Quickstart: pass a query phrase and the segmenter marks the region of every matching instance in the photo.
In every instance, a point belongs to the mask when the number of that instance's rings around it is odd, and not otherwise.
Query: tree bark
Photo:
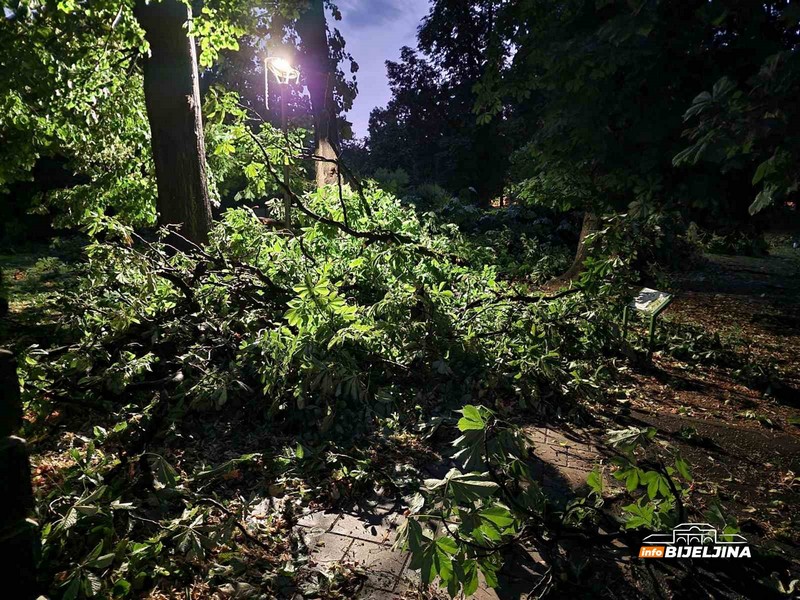
[[[20,590],[16,597],[34,599],[41,592],[37,579],[37,567],[40,535],[37,524],[30,518],[34,513],[34,500],[28,451],[25,440],[14,435],[23,424],[23,410],[17,373],[17,364],[12,352],[0,348],[0,479],[3,483],[3,495],[0,501],[0,551],[7,556],[13,557],[13,561],[3,561],[0,572],[5,581],[14,581],[14,589]]]
[[[315,163],[316,181],[318,187],[338,183],[339,171],[338,166],[339,144],[337,114],[333,91],[335,73],[331,61],[327,35],[327,27],[323,0],[311,0],[308,9],[300,16],[296,27],[305,51],[305,80],[309,90],[314,118],[315,144],[314,154],[318,157]]]
[[[549,287],[556,283],[561,284],[568,284],[578,277],[583,272],[585,261],[589,254],[589,249],[586,243],[586,237],[593,233],[599,231],[601,220],[599,216],[592,212],[585,212],[575,257],[572,264],[568,270],[564,273],[550,282]]]
[[[0,270],[0,318],[4,317],[9,311],[9,301],[6,296],[6,292],[4,288],[2,270]]]
[[[157,209],[159,225],[182,225],[182,235],[196,243],[207,243],[211,222],[211,213],[209,200],[196,53],[194,42],[187,32],[186,25],[191,18],[191,10],[179,0],[163,0],[147,3],[143,0],[137,0],[135,15],[143,29],[150,48],[150,55],[146,60],[144,68],[144,89],[158,189]]]

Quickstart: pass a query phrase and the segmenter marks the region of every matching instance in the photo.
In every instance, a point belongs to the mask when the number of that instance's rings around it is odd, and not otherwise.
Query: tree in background
[[[490,62],[502,57],[496,46],[501,42],[496,33],[496,15],[502,3],[496,0],[465,2],[450,0],[435,0],[431,6],[430,13],[424,18],[418,34],[419,51],[403,47],[399,62],[387,61],[387,71],[392,97],[386,107],[375,109],[370,118],[369,143],[372,170],[404,168],[414,184],[437,183],[456,193],[471,187],[478,199],[485,204],[502,192],[509,151],[502,123],[488,120],[479,124],[473,111],[476,98],[473,90]]]
[[[191,20],[191,10],[181,0],[163,0],[156,2],[137,0],[135,14],[145,32],[150,52],[144,66],[144,91],[151,133],[152,149],[158,189],[157,206],[159,225],[181,224],[183,235],[197,243],[206,243],[211,225],[211,218],[196,53],[193,38],[188,35],[187,25]]]
[[[692,144],[675,156],[674,165],[697,165],[703,163],[719,165],[723,173],[753,173],[751,184],[759,190],[748,209],[752,215],[795,194],[800,186],[800,57],[800,5],[774,2],[766,3],[747,20],[752,33],[750,39],[758,57],[768,54],[758,66],[747,60],[740,69],[734,63],[730,72],[716,82],[711,90],[700,93],[688,109],[684,118],[690,126],[684,134]],[[739,29],[744,14],[727,11],[720,18],[721,31],[728,37],[735,38],[742,35]]]
[[[447,97],[439,74],[430,62],[409,47],[402,47],[400,62],[387,61],[387,74],[392,95],[386,108],[376,108],[370,113],[368,146],[372,170],[401,168],[416,182],[430,181],[439,182],[444,180],[445,161],[452,162],[452,156],[442,155],[440,144],[447,132]]]
[[[774,15],[778,4],[695,0],[677,2],[652,0],[634,4],[620,0],[524,0],[506,5],[497,17],[507,60],[491,61],[478,88],[482,122],[493,117],[520,124],[514,128],[530,137],[518,146],[512,161],[511,178],[521,199],[563,210],[579,210],[585,212],[582,240],[597,227],[601,213],[627,212],[641,217],[672,210],[730,220],[746,216],[746,179],[732,170],[723,174],[713,168],[689,172],[673,169],[672,157],[684,147],[682,117],[688,103],[706,84],[729,72],[749,73],[780,45],[782,23]],[[581,269],[587,252],[581,242],[566,278],[573,278]]]
[[[202,75],[204,89],[217,83],[240,94],[242,103],[260,114],[275,126],[281,126],[281,93],[278,86],[270,86],[268,102],[265,96],[263,60],[265,55],[285,56],[300,67],[300,82],[289,86],[287,105],[293,125],[313,130],[315,138],[311,154],[335,160],[342,141],[352,137],[350,125],[342,115],[351,108],[357,92],[355,77],[358,66],[346,49],[345,41],[338,29],[332,27],[326,15],[326,9],[336,22],[341,19],[341,14],[332,2],[298,0],[294,2],[284,2],[271,11],[255,13],[255,22],[240,39],[239,48],[222,52],[218,61]],[[315,167],[320,185],[338,182],[335,163],[317,161]]]
[[[337,161],[339,154],[338,111],[334,98],[335,72],[336,66],[331,57],[328,40],[328,31],[323,0],[310,0],[308,7],[301,15],[296,24],[296,28],[302,43],[304,54],[303,71],[310,96],[314,122],[314,149],[316,181],[318,187],[337,184],[339,175]]]

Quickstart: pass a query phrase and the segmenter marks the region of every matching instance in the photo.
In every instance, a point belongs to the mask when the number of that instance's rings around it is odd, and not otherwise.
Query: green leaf
[[[587,477],[587,484],[593,492],[599,495],[602,495],[603,485],[602,478],[601,474],[598,469],[594,469]]]
[[[477,562],[473,559],[457,560],[453,563],[455,577],[462,583],[462,590],[464,597],[469,598],[476,592],[479,584],[479,580]]]
[[[759,164],[753,177],[752,181],[752,185],[758,184],[765,176],[772,165],[772,160],[771,158]]]
[[[76,571],[68,581],[64,588],[66,588],[62,596],[63,600],[75,600],[77,597],[80,590],[82,577],[80,571]]]
[[[692,479],[688,464],[682,457],[678,456],[675,461],[675,467],[680,475],[687,481],[691,481]]]
[[[115,553],[111,553],[102,555],[88,563],[88,566],[93,568],[100,569],[104,569],[111,565],[115,557]]]
[[[507,507],[498,504],[496,504],[488,508],[484,509],[479,512],[479,517],[484,520],[488,521],[494,525],[500,530],[504,530],[510,526],[515,522],[515,519]]]
[[[647,494],[650,499],[654,499],[658,492],[659,487],[660,479],[659,477],[655,477],[650,480],[647,485]]]
[[[444,552],[449,555],[455,555],[458,551],[458,546],[456,542],[453,538],[447,536],[436,538],[436,544],[438,548]]]
[[[752,216],[771,205],[773,202],[773,194],[776,188],[769,186],[764,188],[761,192],[759,192],[755,199],[748,209],[749,214]]]
[[[178,479],[178,475],[174,468],[161,456],[157,454],[149,454],[149,460],[156,484],[156,489],[171,488],[177,487]]]
[[[629,492],[633,492],[638,488],[640,479],[639,474],[639,470],[635,468],[631,469],[626,479],[626,488]]]
[[[404,532],[405,536],[405,542],[409,550],[413,554],[419,554],[423,549],[423,545],[428,543],[428,540],[423,533],[422,527],[418,520],[414,519],[409,519],[406,523],[406,527]]]
[[[468,474],[460,474],[451,476],[448,481],[448,488],[455,500],[459,502],[472,502],[485,499],[491,497],[499,488],[498,484],[490,480],[487,473],[472,473]]]
[[[98,577],[92,573],[86,572],[83,577],[82,581],[84,594],[88,597],[92,597],[96,596],[102,587],[102,583]]]
[[[484,458],[483,454],[485,445],[485,437],[482,429],[467,430],[467,431],[453,442],[452,445],[460,449],[453,454],[453,459],[457,461],[463,461],[463,469],[468,470],[483,468],[484,464]]]
[[[487,585],[492,588],[496,588],[499,587],[499,581],[497,575],[497,567],[487,560],[482,560],[478,563],[481,572],[484,576]]]
[[[473,430],[483,430],[486,424],[478,408],[471,405],[467,405],[460,411],[463,416],[458,422],[458,429],[463,432]]]
[[[114,584],[112,589],[112,593],[114,597],[124,597],[128,595],[131,589],[131,584],[127,580],[123,579],[118,579]]]
[[[665,498],[670,497],[672,493],[670,488],[669,481],[665,476],[660,476],[658,480],[658,490],[661,495]]]

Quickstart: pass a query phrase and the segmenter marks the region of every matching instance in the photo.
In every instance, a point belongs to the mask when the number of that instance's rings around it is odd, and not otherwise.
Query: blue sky
[[[416,47],[416,31],[420,21],[428,12],[428,0],[338,0],[336,3],[342,14],[343,20],[331,23],[341,31],[346,41],[347,48],[359,65],[357,76],[359,92],[352,109],[346,117],[353,122],[355,137],[363,137],[367,134],[369,114],[374,107],[385,105],[390,97],[384,61],[398,59],[402,45]]]

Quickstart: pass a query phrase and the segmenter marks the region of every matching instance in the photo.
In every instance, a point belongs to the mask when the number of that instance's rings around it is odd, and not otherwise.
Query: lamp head
[[[285,58],[279,57],[269,57],[265,59],[265,64],[268,70],[274,74],[279,83],[286,84],[293,82],[298,83],[300,74],[299,70],[292,66]]]

